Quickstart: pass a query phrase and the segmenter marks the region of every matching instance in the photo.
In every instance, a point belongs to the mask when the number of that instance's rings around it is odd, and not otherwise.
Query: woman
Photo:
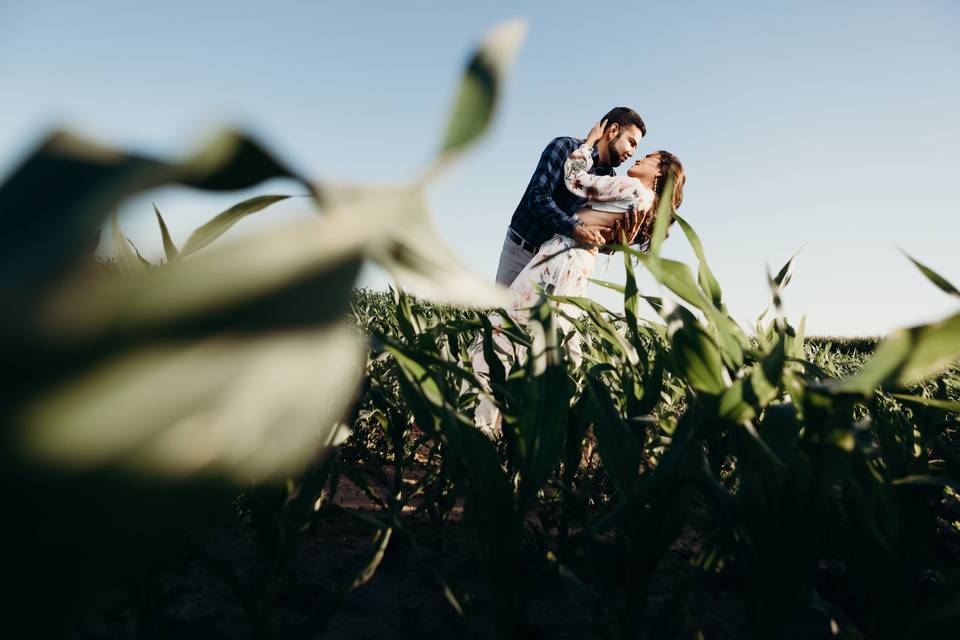
[[[602,137],[606,123],[602,122],[593,128],[584,143],[567,158],[564,169],[566,187],[573,193],[588,200],[588,205],[576,214],[583,224],[602,226],[608,230],[603,235],[608,242],[620,239],[613,237],[613,227],[618,220],[622,220],[627,211],[634,211],[641,215],[641,226],[636,238],[631,239],[631,243],[638,245],[641,250],[647,250],[652,235],[654,216],[667,181],[666,177],[672,173],[674,177],[672,210],[676,212],[682,201],[685,174],[682,166],[676,156],[663,150],[652,153],[635,162],[625,176],[598,176],[587,173],[592,166],[592,146]],[[567,247],[576,245],[571,239],[556,234],[549,242],[563,242]]]
[[[600,226],[607,230],[602,234],[607,242],[619,240],[613,237],[615,224],[631,210],[641,216],[640,229],[632,242],[644,251],[649,247],[655,215],[669,175],[673,175],[672,211],[676,211],[681,204],[685,176],[683,168],[676,156],[666,151],[655,152],[636,162],[628,171],[626,176],[600,176],[591,174],[593,146],[602,138],[606,125],[605,120],[594,127],[582,145],[571,153],[564,165],[565,184],[571,192],[588,200],[587,206],[576,213],[579,223]],[[539,248],[538,252],[510,285],[515,299],[509,313],[514,321],[525,324],[529,318],[529,309],[539,302],[543,292],[559,296],[581,296],[586,289],[594,270],[599,247],[581,249],[571,237],[556,234]],[[481,396],[475,415],[475,424],[488,436],[493,437],[500,428],[500,411],[487,397]],[[567,319],[558,314],[557,323],[569,338],[566,343],[569,355],[577,366],[582,360],[581,340]],[[485,382],[489,370],[483,356],[482,336],[470,346],[471,361],[481,380]],[[494,345],[507,353],[511,350],[510,342],[497,328],[500,318],[495,315],[490,318],[494,326]],[[571,304],[554,304],[573,316],[576,312]]]

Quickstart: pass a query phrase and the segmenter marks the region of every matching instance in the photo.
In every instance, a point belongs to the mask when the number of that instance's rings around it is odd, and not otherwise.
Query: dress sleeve
[[[592,153],[594,148],[585,143],[572,152],[564,164],[564,178],[567,189],[579,197],[594,201],[603,202],[626,200],[633,200],[636,210],[643,210],[643,205],[649,203],[644,192],[648,191],[637,179],[626,176],[601,176],[588,173],[593,166]]]

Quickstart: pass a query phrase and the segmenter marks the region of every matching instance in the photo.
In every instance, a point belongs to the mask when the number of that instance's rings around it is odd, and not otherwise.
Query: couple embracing
[[[508,311],[515,322],[526,323],[529,309],[537,304],[544,291],[559,296],[582,296],[589,284],[599,251],[609,242],[624,242],[645,250],[649,247],[655,215],[669,175],[673,175],[672,211],[680,207],[685,179],[683,167],[674,155],[666,151],[653,152],[636,161],[622,177],[614,169],[632,157],[646,132],[645,123],[633,109],[618,107],[611,110],[589,133],[586,139],[558,136],[547,145],[507,230],[498,268],[497,281],[511,288],[514,303]],[[482,395],[474,416],[477,426],[492,437],[500,430],[500,412],[488,398]],[[582,360],[579,336],[567,320],[559,315],[557,322],[568,336],[567,350],[576,365]],[[489,370],[483,357],[482,342],[478,339],[470,349],[474,369],[484,383]],[[490,318],[494,325],[495,348],[510,353],[509,340],[498,331],[499,315]]]

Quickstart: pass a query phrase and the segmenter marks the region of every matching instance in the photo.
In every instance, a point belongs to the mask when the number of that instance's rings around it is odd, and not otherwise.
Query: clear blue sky
[[[506,225],[545,143],[557,135],[583,135],[610,106],[633,105],[647,121],[649,132],[639,152],[665,148],[680,156],[689,178],[681,214],[698,229],[734,316],[749,325],[766,303],[765,264],[774,270],[803,246],[784,304],[792,319],[806,313],[811,333],[872,334],[945,316],[957,303],[929,285],[895,249],[899,245],[960,285],[958,158],[960,127],[960,7],[956,0],[905,2],[716,3],[671,1],[640,3],[269,2],[163,2],[152,8],[134,2],[6,2],[0,3],[0,72],[3,107],[0,122],[0,174],[6,175],[48,127],[64,124],[109,142],[154,153],[181,154],[219,123],[237,124],[255,132],[295,166],[318,179],[395,183],[413,177],[435,150],[465,57],[485,30],[508,17],[525,16],[530,27],[492,132],[479,148],[429,191],[438,227],[467,264],[493,278]],[[148,257],[161,255],[151,200],[164,211],[175,240],[182,243],[194,227],[248,193],[214,197],[182,189],[163,189],[128,202],[121,210],[123,228]],[[304,214],[292,203],[240,224],[237,234]],[[667,255],[693,261],[678,229],[664,247]],[[598,277],[622,281],[620,261],[598,270]],[[255,192],[298,192],[292,184],[276,181]],[[615,298],[597,288],[589,294],[614,308]],[[382,285],[383,275],[370,272],[365,281]],[[656,294],[650,279],[640,283]]]

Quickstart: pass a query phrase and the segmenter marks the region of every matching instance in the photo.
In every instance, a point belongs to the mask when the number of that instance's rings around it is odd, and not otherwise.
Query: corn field
[[[466,269],[432,226],[423,190],[485,132],[525,26],[512,22],[491,32],[468,63],[436,160],[410,185],[389,188],[309,180],[243,132],[226,131],[183,160],[167,160],[109,148],[64,131],[51,134],[0,187],[0,293],[5,303],[0,338],[11,375],[1,394],[5,572],[12,591],[3,608],[16,637],[364,637],[361,625],[376,617],[393,637],[555,638],[947,638],[960,627],[960,312],[932,324],[899,330],[866,347],[804,337],[804,322],[792,323],[781,311],[794,260],[769,277],[771,307],[748,329],[733,320],[693,225],[677,220],[699,263],[693,267],[660,256],[667,216],[659,215],[649,253],[614,245],[624,262],[625,284],[599,283],[620,292],[624,308],[611,311],[588,299],[544,295],[526,327],[509,322],[506,293]],[[170,183],[216,192],[244,189],[276,176],[299,181],[317,218],[230,242],[216,240],[245,216],[262,214],[287,195],[258,196],[221,212],[177,248],[158,207],[154,208],[166,256],[160,265],[145,261],[112,218],[114,259],[106,266],[91,256],[98,228],[124,198]],[[423,596],[410,607],[400,592],[381,599],[386,609],[362,608],[382,580],[398,574],[415,581]],[[503,433],[491,440],[473,425],[472,410],[482,394],[502,411]],[[386,293],[355,289],[364,262],[387,268],[398,287]],[[555,319],[564,312],[584,339],[584,362],[572,365]],[[207,615],[176,605],[196,585],[221,596]],[[484,347],[490,380],[479,380],[466,351],[475,340]],[[909,258],[932,285],[960,299],[949,280]],[[658,281],[659,292],[639,292],[634,275],[643,267]],[[500,330],[514,348],[504,351],[492,337]],[[489,314],[501,314],[504,328],[493,328]]]

